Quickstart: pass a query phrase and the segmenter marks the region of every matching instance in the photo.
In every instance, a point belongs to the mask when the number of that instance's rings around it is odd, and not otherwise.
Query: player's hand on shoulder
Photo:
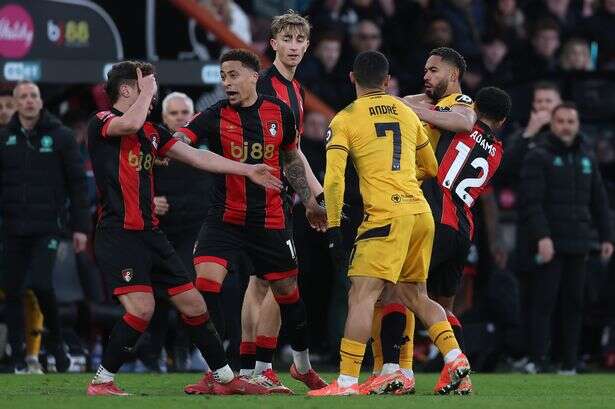
[[[246,176],[253,182],[257,184],[266,188],[273,189],[279,192],[282,189],[283,185],[280,179],[274,176],[272,173],[274,170],[273,168],[267,165],[263,164],[255,164],[253,165],[249,165],[250,167]]]

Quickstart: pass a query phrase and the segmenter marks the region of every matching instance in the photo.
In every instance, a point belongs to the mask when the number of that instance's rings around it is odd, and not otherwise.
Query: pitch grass
[[[183,385],[197,381],[199,374],[147,375],[120,374],[117,380],[122,387],[137,395],[125,398],[115,397],[102,397],[90,398],[85,395],[85,388],[92,375],[79,375],[60,375],[32,376],[0,375],[0,409],[15,409],[55,408],[70,409],[75,408],[96,409],[101,408],[124,409],[140,408],[153,409],[163,408],[200,409],[220,408],[229,409],[261,408],[282,409],[317,409],[321,408],[348,409],[422,408],[489,409],[519,408],[530,409],[554,408],[558,409],[615,408],[615,374],[585,375],[573,377],[565,377],[553,375],[481,374],[471,375],[477,392],[471,396],[433,396],[431,392],[436,380],[436,374],[419,374],[417,381],[417,395],[404,397],[386,396],[361,396],[330,398],[309,398],[305,396],[306,388],[290,378],[288,374],[282,374],[283,381],[296,392],[297,396],[234,396],[226,397],[188,396],[183,393]],[[333,379],[335,374],[323,374],[325,379]]]

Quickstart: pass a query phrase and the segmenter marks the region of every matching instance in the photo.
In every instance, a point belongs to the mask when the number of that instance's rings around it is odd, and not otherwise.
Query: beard
[[[427,96],[431,98],[434,103],[437,103],[445,94],[448,87],[448,82],[447,80],[443,80],[435,86],[431,91],[426,91]]]

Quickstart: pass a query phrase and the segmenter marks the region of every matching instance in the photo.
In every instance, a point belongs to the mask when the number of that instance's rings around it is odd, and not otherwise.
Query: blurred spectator
[[[433,49],[440,47],[452,47],[454,38],[453,35],[453,30],[450,23],[446,19],[441,16],[434,16],[428,23],[419,43],[410,53],[405,68],[408,73],[408,87],[413,91],[408,93],[422,92],[424,68],[429,52]]]
[[[509,48],[503,38],[496,36],[489,36],[485,38],[481,47],[482,57],[482,85],[497,85],[499,86],[512,84],[513,79],[513,71],[512,62],[509,56]]]
[[[525,368],[528,373],[544,372],[549,366],[549,344],[552,325],[552,316],[559,298],[563,324],[561,344],[562,360],[560,374],[576,375],[577,355],[581,330],[586,271],[586,262],[592,243],[592,224],[597,228],[601,245],[601,257],[606,262],[612,256],[613,249],[608,201],[596,159],[579,134],[580,123],[578,113],[573,103],[563,103],[554,109],[548,134],[544,143],[531,150],[525,158],[522,170],[522,223],[528,227],[530,240],[526,243],[535,253],[535,269],[531,279],[530,340],[531,361]]]
[[[312,111],[305,114],[304,132],[301,139],[301,148],[307,159],[318,180],[323,184],[325,169],[325,161],[324,136],[326,132],[328,123],[326,117],[318,112]]]
[[[535,83],[531,108],[529,119],[525,127],[521,127],[509,137],[500,171],[500,177],[506,182],[505,184],[512,187],[516,190],[520,180],[520,172],[523,165],[523,161],[528,151],[538,143],[541,142],[542,134],[548,131],[553,109],[561,103],[561,96],[558,86],[553,83],[545,82]]]
[[[330,32],[321,36],[321,37],[314,49],[313,54],[307,57],[303,63],[299,66],[297,74],[298,79],[309,89],[321,98],[335,110],[341,109],[352,100],[353,91],[348,76],[349,70],[344,70],[340,63],[340,59],[342,47],[342,36],[336,32]]]
[[[347,8],[347,0],[315,0],[311,5],[307,12],[314,27],[316,32],[330,29],[334,27],[338,27],[346,31],[352,26],[356,24],[360,19],[354,10]]]
[[[434,12],[438,13],[448,20],[453,29],[455,41],[455,49],[461,53],[465,57],[480,55],[480,39],[484,31],[485,17],[484,2],[481,0],[443,0],[435,5]]]
[[[27,285],[34,291],[44,315],[45,325],[48,331],[45,338],[48,352],[55,357],[57,371],[64,372],[69,368],[70,361],[64,350],[57,302],[52,281],[52,273],[61,235],[71,229],[76,253],[84,251],[87,241],[87,234],[91,229],[87,202],[84,169],[72,132],[44,109],[39,88],[35,83],[25,81],[18,83],[13,92],[17,109],[10,122],[0,133],[0,170],[1,178],[4,257],[9,274],[4,277],[4,288],[6,295],[6,316],[15,373],[23,373],[26,369],[23,345],[24,341],[24,311],[22,300]],[[67,212],[67,204],[70,200],[70,212]]]
[[[8,124],[16,109],[12,91],[7,89],[0,92],[0,128],[4,127]]]
[[[558,64],[556,56],[558,50],[560,46],[560,33],[558,24],[553,19],[545,19],[537,22],[533,28],[530,40],[531,50],[519,50],[519,54],[515,60],[516,64],[515,71],[515,79],[523,81],[528,80],[544,79],[548,76],[556,72]]]
[[[563,45],[560,60],[560,66],[563,71],[589,71],[593,70],[593,65],[591,59],[589,43],[585,39],[579,38],[572,38]]]
[[[358,54],[365,51],[376,51],[380,49],[382,44],[382,36],[380,27],[373,21],[369,20],[363,20],[351,29],[351,45],[354,53],[352,60],[354,60],[354,55]]]
[[[586,20],[586,32],[591,40],[597,42],[598,48],[598,68],[605,70],[615,70],[615,42],[611,40],[615,37],[615,0],[602,0],[602,5],[598,12]]]
[[[523,11],[519,8],[516,0],[497,0],[490,14],[492,26],[488,30],[495,32],[504,37],[508,44],[515,47],[522,41],[526,39],[527,35],[526,26],[526,19]]]
[[[199,4],[213,14],[215,18],[224,23],[232,33],[248,44],[252,43],[252,38],[249,19],[245,12],[232,0],[200,0]],[[203,31],[194,19],[189,19],[189,31],[190,41],[193,47],[193,51],[200,60],[216,60],[227,48],[217,42],[216,38],[213,34]]]
[[[552,19],[559,27],[559,31],[566,37],[574,33],[579,27],[581,20],[581,13],[580,2],[574,2],[571,0],[543,0],[545,1],[529,2],[527,8],[527,16],[529,20],[534,21],[545,19]]]

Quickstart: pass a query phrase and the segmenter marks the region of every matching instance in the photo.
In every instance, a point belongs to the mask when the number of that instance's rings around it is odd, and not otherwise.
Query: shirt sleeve
[[[470,96],[464,94],[460,94],[455,97],[454,102],[450,105],[453,106],[463,106],[468,108],[473,109],[474,105],[474,102]]]
[[[198,140],[204,137],[207,138],[209,129],[208,124],[207,117],[206,113],[202,112],[197,112],[193,117],[184,127],[177,129],[177,132],[182,132],[191,140],[191,144],[195,144],[197,140]]]
[[[327,214],[328,224],[328,228],[339,227],[341,223],[341,217],[345,187],[345,172],[348,155],[350,153],[348,135],[337,116],[331,123],[326,135],[326,168],[324,184],[324,192]]]
[[[281,104],[282,110],[281,114],[283,123],[283,139],[280,148],[283,150],[292,150],[297,149],[297,132],[296,123],[294,115],[290,109],[285,104]]]
[[[101,124],[100,133],[100,137],[105,138],[109,137],[108,132],[108,128],[113,118],[117,117],[115,114],[110,111],[101,111],[96,114],[96,116],[100,122]]]
[[[160,139],[158,146],[157,152],[159,156],[165,156],[166,154],[172,147],[175,143],[179,142],[179,139],[173,137],[173,136],[167,128],[162,126],[157,126],[157,129]]]

